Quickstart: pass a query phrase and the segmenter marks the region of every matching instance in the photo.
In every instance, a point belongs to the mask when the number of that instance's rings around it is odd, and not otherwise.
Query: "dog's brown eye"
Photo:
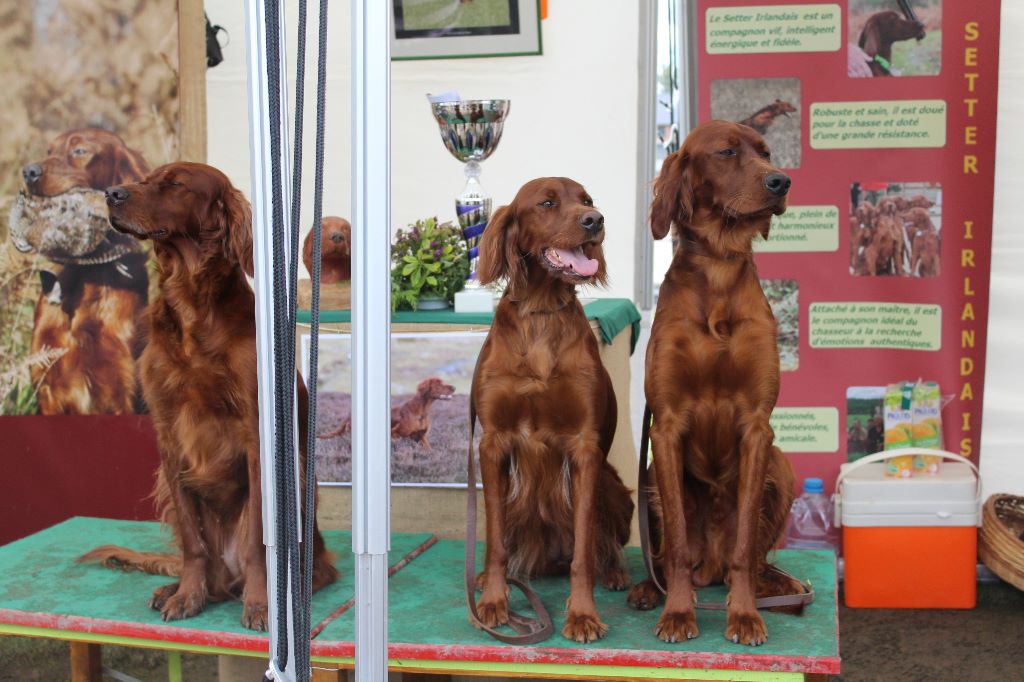
[[[553,200],[550,199],[540,203],[539,206],[545,208],[553,208],[556,204],[557,203]]]
[[[594,205],[592,199],[588,197],[583,200],[583,204],[586,206],[591,207]]]
[[[731,157],[736,155],[735,149],[731,148],[726,148],[717,152],[720,156],[725,157]]]
[[[72,154],[75,156],[82,156],[88,153],[88,152],[89,151],[84,148],[76,148],[72,150]]]
[[[760,153],[762,157],[766,159],[770,159],[771,155],[770,151],[765,150],[767,151],[763,151]]]

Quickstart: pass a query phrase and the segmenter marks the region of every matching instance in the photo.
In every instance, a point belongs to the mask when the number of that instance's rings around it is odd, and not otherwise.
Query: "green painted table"
[[[813,583],[817,598],[802,618],[765,612],[770,638],[767,644],[755,649],[727,642],[721,635],[725,625],[724,611],[699,611],[700,638],[684,643],[666,644],[652,634],[658,611],[636,612],[625,605],[625,593],[597,589],[598,608],[610,631],[604,639],[589,645],[572,644],[556,634],[541,644],[525,647],[501,644],[468,624],[461,582],[463,542],[447,540],[435,541],[430,534],[394,534],[391,559],[393,575],[389,583],[389,653],[392,670],[413,673],[452,674],[589,679],[794,680],[839,673],[836,578],[834,557],[830,552],[780,551],[777,560],[784,569]],[[167,544],[156,523],[76,518],[0,548],[0,633],[46,637],[90,644],[119,644],[171,651],[171,679],[181,679],[176,652],[266,656],[267,636],[240,627],[240,602],[212,604],[198,617],[166,624],[147,605],[151,590],[169,579],[75,564],[74,558],[97,544],[112,542],[144,550],[161,550]],[[337,583],[315,594],[312,622],[319,623],[313,643],[313,662],[338,668],[352,667],[354,656],[354,611],[347,608],[354,592],[349,532],[325,531],[328,546],[348,568]],[[566,579],[534,580],[534,586],[561,629],[561,611],[569,590]],[[644,576],[638,550],[629,549],[629,568],[635,581]],[[724,587],[700,590],[701,601],[723,601]],[[337,676],[318,671],[317,679],[342,679]]]

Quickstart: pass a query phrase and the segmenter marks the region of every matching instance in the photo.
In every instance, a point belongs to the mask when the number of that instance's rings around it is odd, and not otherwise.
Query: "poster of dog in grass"
[[[393,333],[391,341],[391,481],[397,485],[432,486],[464,486],[467,479],[466,460],[469,431],[469,397],[476,360],[486,337],[486,332],[437,332],[433,333]],[[352,459],[351,404],[351,335],[320,334],[318,374],[316,462],[319,483],[350,484]],[[302,368],[304,377],[309,377],[309,352],[310,338],[309,334],[302,336]],[[478,429],[475,435],[478,445],[480,434]]]

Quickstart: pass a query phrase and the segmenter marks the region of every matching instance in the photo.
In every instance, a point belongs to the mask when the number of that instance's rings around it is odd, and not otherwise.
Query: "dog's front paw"
[[[627,602],[632,608],[640,610],[649,610],[655,608],[660,602],[662,595],[651,580],[645,580],[632,587],[627,597]]]
[[[662,612],[654,631],[656,636],[663,641],[673,643],[696,638],[699,634],[695,613],[692,609],[687,611]]]
[[[507,624],[509,622],[508,605],[508,599],[506,595],[498,599],[489,599],[485,597],[478,602],[477,607],[477,611],[481,622],[487,627],[492,628]]]
[[[178,620],[194,616],[202,611],[205,604],[205,596],[204,591],[182,592],[180,588],[174,595],[167,598],[161,610],[161,615],[164,621]]]
[[[151,609],[161,611],[169,598],[173,596],[179,589],[179,583],[174,583],[162,586],[154,590],[149,604]]]
[[[578,613],[568,612],[566,622],[562,630],[562,635],[567,639],[581,643],[590,643],[602,637],[607,633],[608,627],[600,619],[596,613]]]
[[[754,646],[759,646],[767,642],[767,629],[761,616],[756,610],[750,613],[729,611],[727,618],[727,627],[725,631],[725,638],[731,642]]]
[[[257,631],[266,631],[268,622],[268,607],[266,599],[261,600],[257,599],[246,600],[243,606],[243,614],[241,620],[242,625],[249,629]]]
[[[617,566],[612,568],[607,569],[602,577],[601,584],[607,589],[614,591],[620,591],[624,590],[630,586],[631,582],[629,574],[626,570]]]

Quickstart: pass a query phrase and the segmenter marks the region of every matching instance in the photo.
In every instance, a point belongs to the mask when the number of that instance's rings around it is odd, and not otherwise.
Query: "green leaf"
[[[418,269],[413,273],[412,278],[412,284],[415,289],[421,288],[425,277],[422,269]]]
[[[402,269],[402,277],[408,277],[410,274],[419,269],[419,263],[410,263],[405,265]]]
[[[434,272],[435,273],[440,271],[442,266],[441,262],[433,262],[426,266],[426,270],[430,272]]]
[[[418,262],[416,258],[414,256],[410,255],[405,255],[404,257],[403,255],[403,260],[407,263],[409,263],[414,264]]]
[[[437,278],[429,274],[426,278],[426,282],[430,285],[435,287],[439,284]]]

